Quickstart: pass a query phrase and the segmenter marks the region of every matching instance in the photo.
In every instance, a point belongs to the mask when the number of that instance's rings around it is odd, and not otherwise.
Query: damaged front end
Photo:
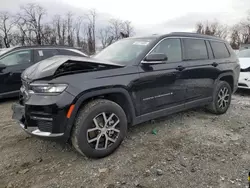
[[[44,79],[49,80],[50,78],[57,77],[61,75],[69,74],[73,74],[83,72],[90,72],[103,70],[115,68],[124,67],[124,65],[114,63],[86,57],[63,56],[54,56],[54,57],[41,61],[35,64],[24,71],[22,75],[22,79],[31,81]]]
[[[68,60],[68,61],[64,63],[55,71],[54,76],[55,77],[61,76],[63,75],[79,73],[87,72],[91,72],[105,70],[115,68],[117,68],[117,65],[102,64],[90,62],[84,62],[80,63],[77,61]]]
[[[23,84],[20,90],[20,94],[19,103],[12,106],[13,113],[13,117],[24,130],[30,134],[42,137],[64,138],[64,134],[66,130],[68,120],[70,117],[69,109],[71,109],[75,106],[73,104],[76,96],[72,92],[66,91],[71,87],[65,76],[63,81],[58,83],[58,78],[65,75],[82,73],[86,72],[90,73],[91,72],[124,67],[123,65],[116,64],[109,62],[105,62],[94,59],[83,57],[59,56],[55,56],[53,57],[35,64],[24,71],[22,75],[22,80]],[[75,81],[82,82],[81,78]]]

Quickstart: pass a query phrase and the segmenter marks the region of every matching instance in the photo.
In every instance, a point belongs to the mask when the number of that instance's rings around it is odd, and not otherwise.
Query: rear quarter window
[[[212,49],[214,53],[215,58],[218,59],[226,58],[230,57],[230,54],[225,44],[225,43],[222,42],[210,41]]]

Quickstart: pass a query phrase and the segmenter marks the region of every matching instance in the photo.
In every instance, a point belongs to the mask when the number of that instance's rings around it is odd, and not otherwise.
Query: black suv
[[[25,47],[18,47],[5,49],[0,51],[0,98],[10,97],[14,96],[18,96],[19,91],[22,84],[21,79],[21,74],[25,69],[34,64],[42,60],[46,59],[55,55],[62,55],[83,56],[87,55],[78,50],[71,47],[46,46],[27,46]]]
[[[18,120],[21,127],[28,133],[43,137],[56,137],[66,141],[71,141],[76,150],[89,157],[97,158],[109,155],[120,145],[126,134],[128,125],[135,125],[162,116],[199,106],[206,106],[212,113],[221,114],[226,112],[230,104],[232,94],[237,88],[238,79],[240,70],[239,62],[233,50],[227,42],[216,37],[187,33],[172,33],[161,36],[154,36],[139,38],[129,38],[121,40],[108,47],[92,58],[68,57],[57,56],[33,65],[22,74],[23,85],[21,89],[19,104],[13,104],[13,118]]]

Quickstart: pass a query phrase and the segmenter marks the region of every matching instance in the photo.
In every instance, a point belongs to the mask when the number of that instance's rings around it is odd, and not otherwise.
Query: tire
[[[207,106],[207,108],[211,113],[219,115],[222,114],[226,113],[231,103],[232,91],[231,87],[230,86],[227,82],[223,81],[219,81],[215,88],[213,95],[213,99],[212,103]],[[224,99],[221,99],[221,95],[222,97],[225,92]],[[227,104],[226,102],[227,100]],[[222,102],[223,101],[225,102]]]
[[[120,145],[125,137],[127,132],[127,118],[125,113],[121,107],[118,104],[108,100],[102,99],[98,99],[88,103],[82,108],[79,111],[75,121],[71,137],[72,144],[78,152],[91,158],[100,158],[105,157],[109,155],[115,151]],[[106,118],[106,126],[104,126],[105,122]]]

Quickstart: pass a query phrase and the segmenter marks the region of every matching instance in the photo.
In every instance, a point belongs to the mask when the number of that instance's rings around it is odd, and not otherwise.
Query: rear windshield
[[[248,50],[242,50],[238,52],[238,57],[242,58],[246,57],[250,57],[250,49],[246,49]]]

